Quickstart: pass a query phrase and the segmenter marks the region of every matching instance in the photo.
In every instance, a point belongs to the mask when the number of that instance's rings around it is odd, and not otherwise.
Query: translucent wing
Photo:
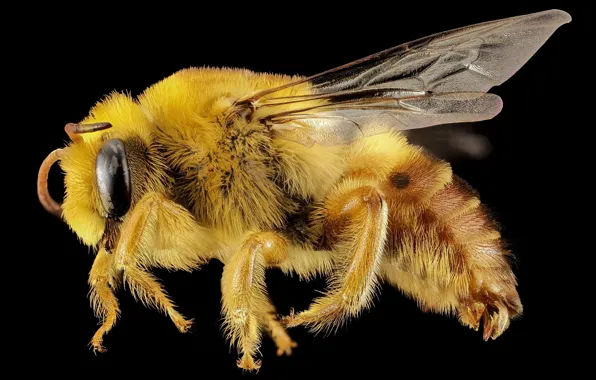
[[[501,99],[496,95],[487,93],[489,89],[503,83],[522,67],[558,28],[572,19],[568,14],[557,9],[542,12],[483,23],[436,34],[403,44],[348,64],[283,86],[262,91],[243,100],[252,104],[256,117],[267,123],[278,136],[308,145],[316,143],[327,145],[343,144],[363,136],[386,132],[392,129],[407,130],[442,124],[487,120],[498,114],[502,107]]]
[[[331,101],[327,104],[314,105],[301,109],[280,112],[270,115],[266,119],[278,137],[292,140],[308,146],[317,143],[323,145],[336,145],[348,143],[362,137],[386,132],[392,129],[405,130],[430,126],[439,124],[478,121],[493,117],[499,112],[502,106],[501,100],[498,96],[491,94],[460,92],[462,93],[426,94],[400,98],[389,97],[377,100],[362,98],[352,101]]]

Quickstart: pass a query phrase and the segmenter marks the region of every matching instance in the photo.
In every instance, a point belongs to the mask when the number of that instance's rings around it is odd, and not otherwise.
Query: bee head
[[[66,147],[52,151],[41,165],[38,175],[37,189],[40,203],[49,212],[64,220],[77,235],[82,242],[93,247],[99,243],[107,230],[106,224],[110,221],[118,223],[124,219],[139,198],[147,191],[160,191],[162,169],[154,159],[150,148],[151,140],[149,122],[136,103],[124,95],[116,94],[95,106],[89,117],[78,123],[68,123],[64,130],[71,140]],[[48,190],[48,175],[53,164],[58,162],[63,172],[65,189],[64,200],[61,204],[53,199]]]
[[[122,139],[114,138],[106,141],[101,145],[95,159],[95,176],[94,181],[96,185],[101,207],[100,212],[105,218],[120,218],[126,214],[131,204],[131,176],[125,147]],[[66,158],[68,148],[60,148],[51,152],[41,165],[38,175],[38,196],[41,204],[48,212],[58,217],[64,217],[64,210],[63,205],[54,200],[48,190],[47,184],[49,172],[53,164]],[[82,134],[105,130],[113,126],[107,122],[89,124],[79,124],[69,123],[64,129],[74,144],[82,144]],[[77,158],[82,156],[76,153]],[[71,189],[67,188],[67,192]]]

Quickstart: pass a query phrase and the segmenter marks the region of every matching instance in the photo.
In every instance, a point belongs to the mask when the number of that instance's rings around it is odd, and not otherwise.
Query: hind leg
[[[387,224],[388,212],[387,205],[383,197],[374,187],[361,185],[358,181],[352,181],[338,187],[335,193],[329,195],[325,207],[327,229],[341,251],[336,253],[341,256],[341,263],[332,274],[328,291],[324,296],[315,300],[309,309],[286,318],[285,322],[288,327],[307,325],[315,331],[337,327],[351,317],[355,317],[370,305],[378,280],[378,273],[384,250],[387,234]]]
[[[221,282],[222,288],[222,310],[224,317],[224,325],[227,331],[227,335],[233,345],[237,346],[240,357],[237,363],[238,367],[248,370],[259,370],[262,361],[255,359],[260,346],[263,326],[269,330],[275,339],[279,339],[279,344],[284,345],[285,331],[278,329],[277,321],[273,317],[274,309],[267,293],[265,278],[266,267],[279,265],[287,259],[287,244],[283,238],[274,232],[257,232],[248,235],[244,240],[239,249],[225,264]]]

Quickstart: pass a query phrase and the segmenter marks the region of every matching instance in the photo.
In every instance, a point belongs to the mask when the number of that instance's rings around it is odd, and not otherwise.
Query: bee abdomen
[[[483,300],[487,304],[507,306],[512,316],[522,311],[516,288],[517,283],[509,264],[510,253],[505,249],[498,226],[482,203],[477,193],[464,181],[453,175],[448,163],[425,154],[413,147],[407,146],[410,151],[402,162],[398,162],[381,186],[390,208],[389,222],[390,234],[388,241],[386,269],[393,280],[404,290],[416,297],[423,308],[444,311],[455,307],[462,302]]]

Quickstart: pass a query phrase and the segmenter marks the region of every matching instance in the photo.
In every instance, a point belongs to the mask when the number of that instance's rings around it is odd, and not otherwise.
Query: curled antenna
[[[53,199],[49,193],[47,183],[49,172],[53,164],[61,159],[63,149],[56,149],[50,153],[42,163],[38,174],[37,191],[40,202],[45,209],[50,213],[58,217],[61,217],[62,213],[61,205]]]
[[[38,175],[37,188],[38,197],[41,204],[48,212],[58,217],[62,217],[62,208],[61,204],[55,201],[51,196],[48,189],[48,176],[51,169],[52,165],[60,160],[64,151],[63,149],[57,149],[53,151],[45,158],[40,167]],[[104,130],[109,128],[113,125],[107,122],[99,122],[101,123],[85,124],[81,124],[69,123],[63,128],[73,142],[82,142],[81,134]]]

